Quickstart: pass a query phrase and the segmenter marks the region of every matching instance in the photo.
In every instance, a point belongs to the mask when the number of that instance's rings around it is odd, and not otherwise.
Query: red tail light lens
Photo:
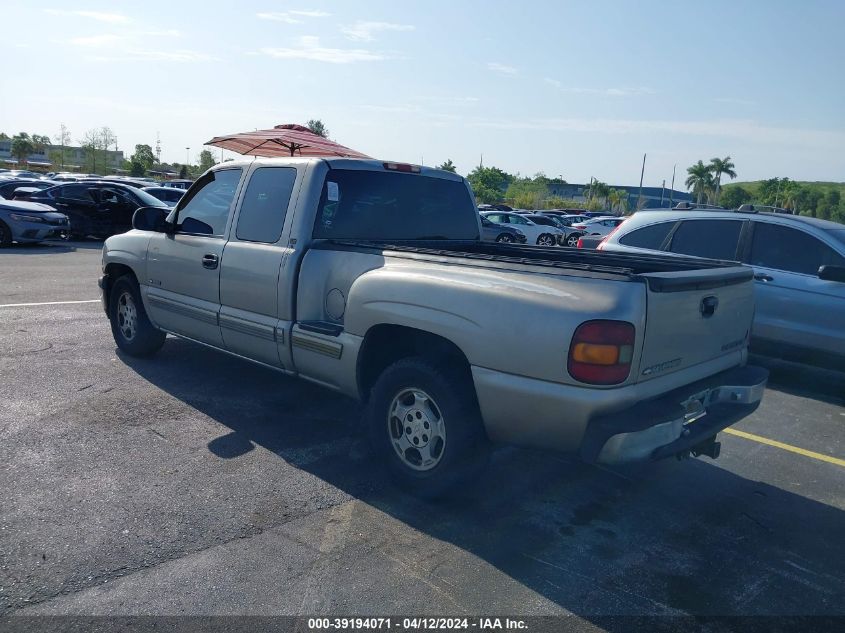
[[[577,248],[580,249],[584,248],[583,238],[579,238],[576,245]]]
[[[583,323],[575,330],[569,350],[568,371],[573,378],[584,383],[602,385],[620,384],[628,378],[634,349],[635,329],[631,323],[611,320],[596,320]]]
[[[421,173],[421,168],[416,165],[388,162],[385,162],[383,165],[385,169],[405,173]]]

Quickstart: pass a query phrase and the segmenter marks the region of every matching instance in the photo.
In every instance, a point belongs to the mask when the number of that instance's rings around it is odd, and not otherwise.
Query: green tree
[[[329,135],[329,131],[324,124],[320,119],[313,119],[309,120],[306,126],[314,133],[327,139]]]
[[[439,169],[451,172],[456,174],[456,167],[450,158],[436,168]]]
[[[696,202],[700,204],[712,189],[714,182],[710,166],[704,164],[700,159],[697,163],[687,169],[688,176],[685,182],[687,189],[692,191],[696,198]]]
[[[34,145],[31,139],[27,133],[20,133],[12,138],[11,149],[11,155],[18,160],[18,163],[26,164],[29,156],[34,150]]]
[[[503,199],[504,194],[514,177],[500,169],[495,167],[487,167],[477,166],[467,177],[478,203],[494,203],[499,202]]]
[[[4,132],[0,132],[0,140],[8,140],[11,138]]]
[[[839,207],[841,200],[841,194],[839,190],[835,189],[830,189],[825,195],[825,201],[833,208]]]
[[[726,175],[732,180],[736,178],[735,165],[731,160],[731,156],[727,156],[723,159],[716,157],[711,159],[709,166],[713,175],[713,179],[715,183],[714,202],[718,203],[721,191],[721,179],[722,175]]]
[[[203,173],[212,167],[216,164],[214,157],[211,151],[207,149],[203,149],[200,153],[198,159],[198,172]]]
[[[83,138],[79,140],[80,145],[83,151],[84,157],[84,166],[86,171],[93,173],[97,173],[98,158],[97,153],[101,143],[101,136],[99,130],[95,129],[90,129],[84,133]]]
[[[741,205],[750,202],[752,198],[751,194],[745,189],[738,185],[733,185],[721,191],[720,204],[726,208],[733,209],[737,208]]]
[[[54,170],[60,167],[63,167],[63,161],[64,159],[62,150],[51,150],[48,155],[48,160],[50,161],[52,169]]]
[[[60,158],[59,162],[62,169],[65,167],[65,147],[70,144],[71,138],[71,134],[65,124],[61,122],[60,127],[60,132],[53,138],[60,146]],[[55,168],[57,164],[56,161],[52,161]]]
[[[603,204],[600,203],[599,209],[608,206],[608,199],[611,189],[606,183],[596,180],[591,183],[591,185],[587,188],[586,195],[590,201],[595,200],[604,200]]]
[[[184,164],[180,167],[179,174],[179,178],[182,179],[186,179],[188,174],[188,166]]]
[[[550,195],[547,180],[544,175],[539,174],[532,178],[516,178],[511,181],[505,193],[504,198],[513,206],[517,208],[534,209],[542,208],[544,202]]]
[[[143,175],[146,171],[150,170],[155,162],[155,158],[151,146],[146,144],[136,144],[134,152],[130,159],[132,163],[141,166],[142,172],[141,174],[132,174],[135,175]],[[132,171],[135,171],[134,166]]]

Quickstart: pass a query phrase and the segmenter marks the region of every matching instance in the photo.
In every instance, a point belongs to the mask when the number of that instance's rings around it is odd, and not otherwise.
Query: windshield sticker
[[[337,182],[327,181],[327,200],[331,202],[335,202],[339,201],[339,187]]]

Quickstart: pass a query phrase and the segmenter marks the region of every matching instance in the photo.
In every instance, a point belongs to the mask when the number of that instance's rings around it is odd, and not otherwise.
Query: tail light
[[[594,320],[583,323],[575,330],[569,350],[568,367],[569,374],[575,379],[584,383],[602,385],[620,384],[628,378],[634,349],[635,329],[631,323],[611,320]]]
[[[416,165],[406,164],[390,162],[384,162],[383,165],[385,169],[405,173],[421,173],[421,168]]]
[[[584,230],[586,229],[586,225],[584,224],[576,224],[572,226],[572,228],[580,230]]]
[[[584,245],[583,238],[579,238],[577,242],[576,247],[579,249],[583,249],[584,247]]]

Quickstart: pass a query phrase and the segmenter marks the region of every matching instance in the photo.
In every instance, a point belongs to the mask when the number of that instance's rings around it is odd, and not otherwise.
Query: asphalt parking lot
[[[0,614],[498,614],[529,615],[569,614],[588,622],[607,615],[789,615],[845,613],[845,375],[771,361],[771,385],[758,412],[735,427],[743,434],[722,434],[722,458],[662,462],[642,468],[613,470],[588,466],[558,455],[506,448],[498,451],[484,477],[446,501],[432,504],[403,496],[374,468],[360,430],[357,405],[320,388],[171,337],[155,359],[137,360],[118,354],[98,299],[99,243],[17,247],[0,253],[0,586]]]

